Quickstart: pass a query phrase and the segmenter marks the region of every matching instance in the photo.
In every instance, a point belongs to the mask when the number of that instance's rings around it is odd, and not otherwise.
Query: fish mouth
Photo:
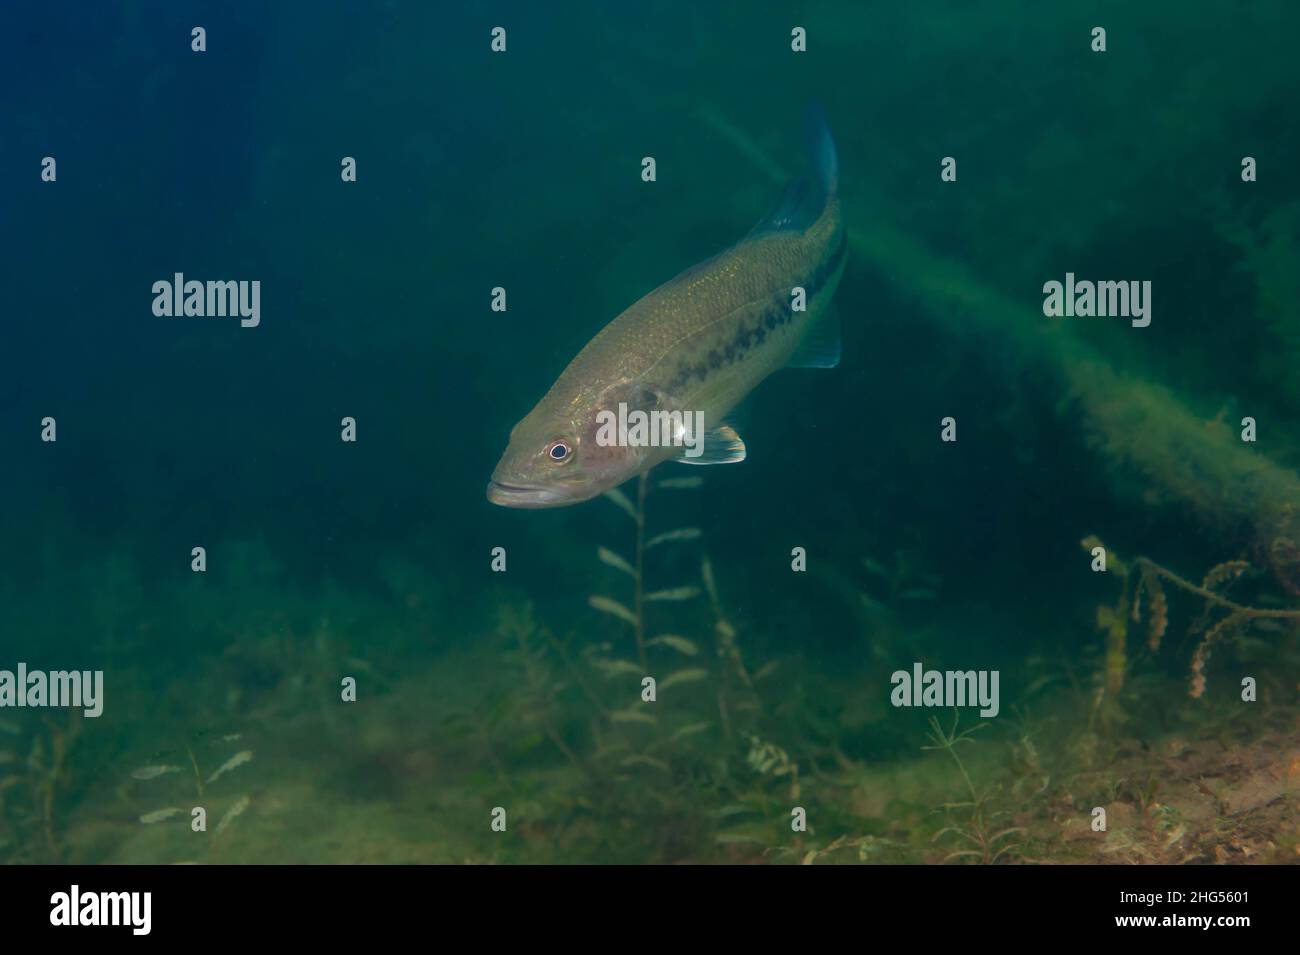
[[[548,487],[510,484],[492,479],[487,486],[487,497],[489,501],[500,506],[520,508],[542,508],[560,506],[574,502],[572,497],[554,488]]]

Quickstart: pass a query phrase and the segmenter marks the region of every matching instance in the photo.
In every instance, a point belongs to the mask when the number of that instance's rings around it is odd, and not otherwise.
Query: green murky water
[[[12,10],[0,41],[17,96],[3,115],[0,199],[11,271],[0,363],[0,670],[102,672],[101,715],[69,707],[0,707],[0,859],[15,862],[1271,862],[1296,860],[1300,435],[1297,155],[1295,5],[1263,1],[1208,16],[1179,4],[684,4],[438,5],[390,2],[343,14],[304,4],[248,4],[220,13],[142,2],[94,12]],[[643,293],[744,236],[800,162],[800,115],[811,98],[823,103],[838,142],[849,260],[836,297],[844,338],[838,369],[781,371],[756,391],[737,419],[749,456],[741,465],[655,469],[644,491],[547,512],[493,508],[483,490],[509,432],[587,340]],[[174,278],[260,282],[259,321],[154,315],[152,284]],[[1146,314],[1045,316],[1048,282],[1134,282]],[[996,707],[954,700],[948,673],[998,679]]]

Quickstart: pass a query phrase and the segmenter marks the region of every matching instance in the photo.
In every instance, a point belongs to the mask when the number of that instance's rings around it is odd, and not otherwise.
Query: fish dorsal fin
[[[702,439],[700,453],[693,457],[686,456],[685,452],[674,460],[684,464],[703,465],[738,463],[745,460],[746,450],[744,442],[730,425],[724,424],[705,432]]]
[[[779,200],[765,216],[750,230],[744,239],[751,239],[772,233],[795,229],[802,230],[814,221],[821,210],[816,192],[811,182],[805,177],[798,177],[787,184]]]
[[[807,170],[787,185],[780,199],[767,215],[759,221],[745,238],[750,239],[766,234],[790,230],[805,230],[819,218],[828,202],[837,194],[839,174],[837,152],[824,114],[818,104],[812,103],[807,109],[805,119],[805,147],[808,159]]]
[[[808,327],[803,337],[785,367],[800,368],[834,368],[839,364],[841,355],[841,324],[838,313],[833,304],[827,304]]]

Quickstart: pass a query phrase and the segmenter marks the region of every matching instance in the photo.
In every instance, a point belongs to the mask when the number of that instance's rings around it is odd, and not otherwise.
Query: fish
[[[766,377],[784,367],[834,368],[840,361],[839,321],[830,303],[844,269],[848,245],[840,211],[838,155],[824,112],[814,103],[806,113],[808,170],[788,184],[776,205],[738,244],[691,268],[650,292],[613,319],[579,352],[533,409],[515,426],[487,487],[487,500],[500,506],[531,509],[567,506],[590,500],[670,459],[699,466],[743,462],[747,447],[726,416]]]

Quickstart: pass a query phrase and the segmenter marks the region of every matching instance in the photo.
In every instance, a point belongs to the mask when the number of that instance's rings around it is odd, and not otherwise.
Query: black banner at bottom
[[[33,936],[76,936],[76,942],[154,940],[219,943],[291,936],[298,943],[368,941],[391,932],[487,931],[497,941],[514,930],[538,943],[559,933],[616,939],[605,932],[629,932],[629,938],[664,938],[686,919],[730,939],[827,930],[833,925],[870,935],[921,932],[925,942],[979,937],[987,941],[1042,929],[1071,939],[1104,936],[1182,939],[1195,932],[1231,944],[1236,938],[1275,938],[1294,922],[1294,867],[643,867],[174,867],[16,867],[0,870],[0,921],[8,944]]]

